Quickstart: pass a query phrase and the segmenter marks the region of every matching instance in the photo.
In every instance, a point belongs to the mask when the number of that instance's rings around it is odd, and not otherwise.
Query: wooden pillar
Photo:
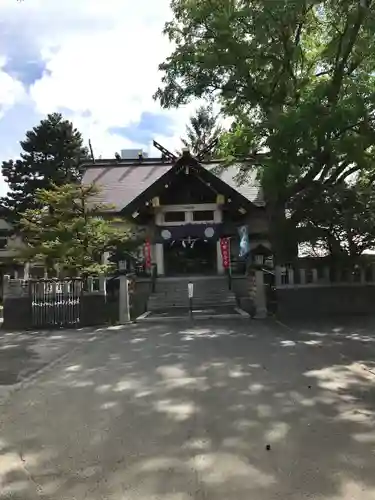
[[[225,273],[225,269],[224,269],[222,256],[221,249],[220,240],[217,240],[216,246],[217,250],[217,274],[222,275]]]

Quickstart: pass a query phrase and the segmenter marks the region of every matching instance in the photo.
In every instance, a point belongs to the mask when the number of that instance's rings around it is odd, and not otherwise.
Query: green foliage
[[[83,146],[81,134],[73,127],[72,123],[66,120],[57,112],[48,116],[37,126],[26,133],[26,139],[21,142],[21,159],[15,161],[11,160],[2,162],[2,174],[9,186],[9,193],[1,201],[9,212],[9,217],[16,221],[19,219],[19,215],[29,208],[35,208],[37,201],[34,193],[39,189],[47,189],[53,185],[60,186],[64,184],[79,181],[82,173],[81,165],[83,160],[87,158],[87,150]]]
[[[227,157],[241,156],[249,160],[243,164],[241,179],[245,183],[249,169],[256,167],[263,186],[269,211],[282,210],[282,206],[311,189],[315,190],[315,184],[330,186],[341,182],[354,172],[374,171],[375,115],[375,8],[373,0],[172,0],[173,20],[165,25],[165,33],[174,44],[174,51],[160,66],[164,82],[154,95],[164,107],[178,106],[194,98],[218,98],[223,114],[234,118],[233,126],[222,140]],[[270,213],[270,221],[279,224],[280,218]]]
[[[121,220],[115,219],[109,214],[110,206],[95,202],[99,191],[95,185],[66,184],[62,186],[53,186],[50,190],[43,189],[37,191],[36,198],[39,208],[26,210],[22,216],[20,224],[24,246],[20,248],[20,260],[24,262],[32,261],[41,263],[50,271],[58,269],[61,274],[68,275],[103,274],[110,272],[113,265],[105,265],[100,261],[103,253],[109,251],[116,251],[119,245],[131,244],[134,239],[134,231]]]
[[[197,109],[196,115],[190,118],[190,124],[186,128],[186,139],[182,138],[181,141],[190,151],[193,155],[197,155],[201,152],[214,140],[219,138],[222,132],[222,128],[217,123],[217,118],[214,114],[211,106],[202,106]],[[206,158],[215,157],[215,148],[206,155]]]
[[[372,185],[365,179],[359,179],[356,183],[351,185],[344,183],[333,186],[325,186],[321,188],[319,196],[319,203],[311,199],[299,199],[297,203],[302,203],[304,209],[296,212],[303,215],[298,222],[299,238],[301,242],[307,242],[326,251],[336,260],[349,260],[353,262],[366,250],[375,249],[375,192]]]

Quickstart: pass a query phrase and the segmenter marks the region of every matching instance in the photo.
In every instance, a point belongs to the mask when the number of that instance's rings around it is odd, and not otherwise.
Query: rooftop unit
[[[121,152],[121,158],[124,159],[128,160],[131,159],[137,159],[139,158],[139,154],[142,153],[143,157],[144,158],[148,158],[148,153],[145,152],[141,149],[122,149]]]

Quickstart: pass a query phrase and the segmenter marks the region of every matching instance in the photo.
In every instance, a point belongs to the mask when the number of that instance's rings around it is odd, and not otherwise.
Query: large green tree
[[[133,247],[136,241],[136,235],[134,229],[123,221],[112,217],[110,212],[111,206],[96,202],[99,189],[94,185],[80,185],[75,183],[38,190],[36,194],[37,208],[26,210],[22,215],[20,223],[20,232],[23,242],[19,249],[19,259],[23,262],[37,262],[45,266],[49,272],[54,272],[58,269],[62,275],[80,275],[108,273],[114,265],[102,263],[102,255],[106,252],[116,252],[119,246],[124,249]]]
[[[72,123],[64,119],[61,114],[55,113],[49,115],[31,130],[27,131],[25,140],[20,143],[22,148],[21,159],[4,161],[1,167],[2,174],[9,186],[9,192],[2,200],[3,205],[8,209],[9,215],[15,221],[19,220],[19,215],[29,208],[35,208],[37,201],[35,195],[36,189],[47,189],[53,185],[61,186],[66,183],[80,181],[82,172],[82,161],[87,158],[87,151],[83,144],[82,136],[78,130],[74,128]]]
[[[330,255],[334,263],[340,263],[355,264],[364,251],[375,248],[375,191],[371,183],[366,179],[359,178],[355,183],[343,182],[337,185],[322,186],[320,191],[319,202],[310,198],[308,192],[304,192],[309,199],[298,198],[294,202],[303,205],[298,208],[301,213],[298,229],[299,241],[303,243],[309,243],[311,247],[323,250],[325,254]]]
[[[375,12],[373,0],[172,0],[173,20],[165,25],[165,33],[175,45],[173,52],[160,66],[164,81],[155,96],[164,107],[178,106],[195,97],[204,98],[216,96],[224,114],[234,118],[233,127],[224,140],[226,155],[248,158],[239,175],[239,182],[245,182],[249,169],[256,167],[264,189],[269,215],[272,241],[277,260],[286,260],[290,252],[287,243],[293,242],[293,228],[285,219],[285,207],[291,200],[308,190],[317,189],[317,195],[322,184],[333,185],[341,182],[355,172],[374,169],[375,55]],[[293,225],[298,223],[299,214],[294,212]]]
[[[193,155],[197,155],[205,150],[215,139],[219,139],[222,132],[222,129],[218,123],[218,118],[213,111],[212,106],[200,106],[197,110],[196,114],[190,117],[190,122],[186,129],[186,138],[182,138],[181,140],[185,147],[187,147]],[[210,158],[214,157],[218,147],[213,147],[205,156],[205,158]]]

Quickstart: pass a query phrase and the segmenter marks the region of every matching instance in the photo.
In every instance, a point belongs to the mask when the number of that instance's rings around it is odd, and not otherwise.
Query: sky
[[[95,157],[113,157],[115,152],[127,148],[142,148],[150,153],[155,153],[151,146],[153,138],[172,151],[181,146],[180,139],[189,118],[199,103],[192,103],[177,110],[162,110],[152,97],[160,82],[161,75],[157,67],[172,50],[169,40],[162,35],[163,24],[171,18],[169,6],[170,0],[22,0],[0,0],[0,161],[17,158],[20,152],[19,141],[23,139],[26,131],[36,125],[49,113],[59,111],[83,133],[85,144],[91,139]],[[6,183],[0,177],[0,196],[6,193]]]

